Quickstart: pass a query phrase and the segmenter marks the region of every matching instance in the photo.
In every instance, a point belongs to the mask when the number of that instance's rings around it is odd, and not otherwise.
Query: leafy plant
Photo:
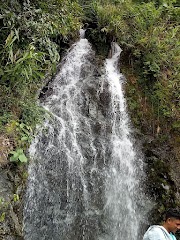
[[[6,219],[5,218],[6,215],[4,211],[0,216],[0,222],[2,222]]]
[[[180,68],[178,63],[180,54],[179,41],[180,33],[179,28],[180,19],[179,17],[180,9],[176,7],[177,1],[171,0],[173,1],[134,1],[130,0],[126,1],[116,1],[110,0],[102,1],[98,0],[94,8],[95,17],[93,17],[92,21],[96,18],[97,22],[96,24],[99,31],[92,30],[94,35],[94,39],[98,38],[99,32],[105,33],[106,39],[109,35],[120,44],[123,50],[122,54],[124,57],[122,62],[128,59],[131,64],[129,67],[133,68],[138,78],[136,88],[141,89],[149,103],[153,105],[153,113],[158,122],[161,121],[171,122],[179,120],[179,98],[180,94],[179,89],[179,73]],[[134,114],[138,115],[139,108],[129,100],[129,108],[133,108]],[[135,100],[132,94],[133,102],[139,102],[138,98]]]
[[[19,146],[20,145],[24,142],[30,143],[32,139],[32,131],[31,127],[23,123],[18,123],[17,121],[16,126],[17,126],[16,131],[18,131],[20,135],[20,142]]]
[[[23,150],[24,149],[18,149],[15,151],[13,151],[9,152],[13,155],[10,157],[10,161],[13,162],[19,162],[19,161],[23,163],[26,163],[27,162],[27,158],[24,153]]]
[[[6,1],[2,0],[0,6],[0,30],[1,34],[0,43],[0,127],[0,132],[8,136],[16,149],[11,158],[14,161],[25,161],[24,153],[20,153],[18,149],[25,150],[30,144],[36,124],[38,124],[42,121],[44,112],[41,107],[38,106],[37,101],[38,96],[37,91],[43,86],[45,77],[53,75],[56,70],[56,66],[60,59],[61,43],[68,42],[69,38],[76,37],[81,24],[82,10],[77,1],[53,0],[47,3],[41,0],[39,1],[35,0],[31,1],[27,0],[8,0]]]
[[[13,196],[13,200],[14,202],[18,202],[19,200],[20,199],[18,194],[14,194]]]

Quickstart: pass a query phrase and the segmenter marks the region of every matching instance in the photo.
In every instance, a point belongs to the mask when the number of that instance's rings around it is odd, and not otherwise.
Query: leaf
[[[19,30],[15,29],[15,34],[18,40],[19,40]]]
[[[10,154],[15,154],[17,152],[15,151],[10,151]]]
[[[11,61],[12,64],[13,62],[13,58],[14,54],[13,56],[13,51],[11,47],[9,50],[9,57]]]
[[[23,149],[17,149],[17,153],[20,155],[21,154],[23,154]]]
[[[0,68],[0,76],[3,76],[4,72],[2,68]]]
[[[18,59],[16,63],[18,64],[19,63],[24,62],[27,58],[28,60],[29,52],[25,52],[22,58]]]
[[[27,141],[28,139],[28,137],[27,136],[23,136],[21,139],[21,141]]]
[[[29,76],[26,68],[25,67],[23,72],[27,79],[29,79]]]
[[[24,128],[25,129],[22,129],[25,134],[29,135],[30,134],[29,131]]]
[[[0,222],[3,222],[5,219],[5,212],[3,212],[0,217]]]
[[[13,198],[14,202],[20,201],[19,200],[19,195],[18,194],[14,194],[14,200]]]
[[[6,40],[5,48],[6,47],[7,47],[11,44],[13,36],[14,36],[14,31],[13,33],[12,29]]]
[[[22,155],[19,155],[19,160],[22,162],[27,162],[27,158],[24,154],[20,154]]]
[[[25,124],[23,123],[22,122],[19,126],[21,127],[19,128],[24,128]]]
[[[19,154],[16,150],[13,155],[13,158],[18,159]]]
[[[10,159],[11,162],[15,162],[19,159],[14,157],[15,156],[11,156]]]
[[[12,29],[6,40],[5,47],[10,47],[14,42],[17,38],[17,36],[14,36],[14,32]]]
[[[38,77],[42,79],[44,77],[44,73],[42,73],[39,71],[34,71],[34,72]]]

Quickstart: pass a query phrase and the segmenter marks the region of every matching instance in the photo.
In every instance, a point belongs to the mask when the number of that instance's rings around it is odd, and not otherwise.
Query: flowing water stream
[[[143,198],[140,186],[142,167],[142,160],[137,155],[134,149],[123,90],[124,77],[118,72],[118,65],[121,49],[116,43],[112,43],[112,57],[106,60],[102,68],[98,69],[94,53],[87,39],[83,39],[83,32],[81,32],[81,38],[68,52],[62,63],[61,67],[52,84],[50,92],[43,103],[43,107],[51,113],[44,123],[44,128],[35,139],[30,148],[30,153],[32,160],[29,166],[29,175],[24,212],[24,228],[25,240],[138,240],[143,214],[142,215]]]

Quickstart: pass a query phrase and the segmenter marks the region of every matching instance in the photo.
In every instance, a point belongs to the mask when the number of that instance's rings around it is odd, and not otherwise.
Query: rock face
[[[145,138],[143,143],[143,147],[145,158],[147,178],[146,187],[147,185],[147,191],[154,205],[150,215],[149,216],[149,220],[151,224],[161,224],[163,217],[163,212],[169,208],[175,207],[179,207],[179,191],[180,187],[179,180],[179,162],[175,155],[173,147],[168,144],[168,142],[164,143],[165,144],[160,143],[156,138],[152,139],[152,136],[150,136]],[[180,239],[179,233],[177,231],[176,235],[177,239]]]
[[[172,207],[176,207],[178,203],[178,198],[179,194],[178,190],[179,188],[179,184],[176,180],[177,176],[177,173],[173,166],[178,166],[178,160],[175,158],[173,150],[168,144],[164,144],[160,145],[160,143],[154,139],[150,142],[147,143],[147,139],[143,146],[144,150],[146,166],[147,176],[147,187],[150,194],[153,199],[157,202],[157,206],[155,207],[159,210],[160,214],[162,210]]]
[[[22,196],[23,190],[22,192],[23,181],[21,173],[19,173],[23,170],[21,170],[15,166],[9,164],[0,168],[0,240],[21,240],[23,239],[22,234]]]
[[[2,135],[0,137],[0,240],[18,240],[22,239],[22,204],[20,198],[21,193],[22,195],[22,188],[23,180],[21,175],[22,167],[18,167],[10,163],[8,159],[9,152],[13,149],[13,145],[9,139],[6,136]]]

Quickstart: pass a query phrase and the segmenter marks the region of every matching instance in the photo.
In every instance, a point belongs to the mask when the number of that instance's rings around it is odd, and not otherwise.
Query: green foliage
[[[2,214],[1,212],[0,218],[0,222],[3,222],[5,219],[5,215],[6,215],[4,211]]]
[[[14,202],[18,202],[20,199],[18,194],[14,194],[13,196],[13,200]]]
[[[93,34],[99,34],[99,32],[103,32],[108,37],[109,35],[120,44],[124,52],[123,55],[129,59],[134,70],[139,76],[138,85],[144,92],[149,102],[153,104],[155,117],[163,121],[163,119],[176,121],[179,117],[179,98],[180,94],[179,90],[180,70],[179,60],[180,52],[180,43],[178,40],[180,37],[180,8],[176,7],[177,2],[173,0],[153,1],[134,1],[130,0],[126,1],[116,1],[110,0],[102,1],[98,0],[93,6],[93,10],[94,14],[93,19],[96,19],[96,23],[98,31],[94,31]],[[134,110],[139,108],[134,103],[135,99],[129,106]],[[95,35],[94,38],[99,37]]]
[[[24,153],[23,150],[24,149],[18,149],[15,151],[13,151],[9,152],[13,155],[10,157],[10,161],[12,162],[16,162],[21,161],[19,162],[26,163],[27,162],[27,158]]]
[[[41,108],[37,106],[37,91],[43,84],[43,79],[47,76],[53,74],[60,59],[61,42],[66,42],[70,38],[76,37],[77,30],[79,30],[81,23],[82,10],[77,1],[57,0],[53,0],[49,2],[40,1],[18,0],[13,1],[9,0],[2,0],[0,6],[0,32],[1,36],[0,41],[0,132],[6,134],[11,140],[16,148],[25,149],[29,144],[31,140],[33,130],[37,124],[42,121],[44,112]],[[21,161],[21,154],[15,158]]]
[[[33,135],[33,131],[31,127],[32,126],[27,125],[22,122],[17,122],[19,121],[12,120],[6,127],[6,132],[9,136],[10,137],[15,140],[15,146],[19,148],[24,148],[28,147],[32,139]]]
[[[19,145],[21,144],[22,146],[22,142],[28,141],[26,142],[30,143],[32,139],[32,130],[30,126],[23,124],[25,123],[20,123],[16,122],[16,127],[17,125],[16,131],[19,132],[20,138],[21,136],[20,140],[20,144]]]

